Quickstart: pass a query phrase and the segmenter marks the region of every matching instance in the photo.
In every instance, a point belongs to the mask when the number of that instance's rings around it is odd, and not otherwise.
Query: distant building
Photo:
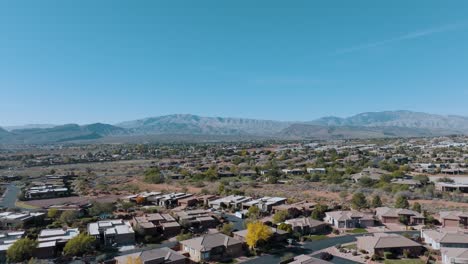
[[[263,197],[261,198],[249,201],[242,203],[242,209],[248,209],[253,206],[255,206],[259,208],[261,212],[271,212],[274,206],[285,204],[287,200],[287,198],[279,197]]]

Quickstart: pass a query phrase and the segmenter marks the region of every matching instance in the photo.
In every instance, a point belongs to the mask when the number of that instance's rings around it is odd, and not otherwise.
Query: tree
[[[292,226],[288,224],[284,223],[282,223],[278,225],[278,229],[281,230],[285,231],[289,233],[292,233]]]
[[[273,223],[278,224],[283,222],[287,219],[288,215],[288,212],[284,210],[283,210],[276,212],[273,216]]]
[[[24,239],[20,239],[15,242],[8,248],[7,253],[7,259],[11,262],[13,263],[20,262],[30,259],[32,256],[33,252],[37,245],[37,242],[28,238],[22,238]]]
[[[52,208],[48,210],[47,215],[48,218],[52,218],[55,219],[57,216],[58,218],[59,212],[56,208]]]
[[[146,202],[146,198],[141,196],[137,196],[135,200],[137,204],[144,204]]]
[[[76,221],[78,219],[79,215],[77,211],[72,210],[68,210],[68,211],[63,212],[60,217],[60,222],[64,224],[70,225]]]
[[[89,214],[92,216],[98,216],[102,214],[111,214],[114,210],[114,204],[112,203],[106,203],[94,202],[89,210]]]
[[[321,204],[317,204],[314,208],[311,214],[311,218],[322,221],[325,216],[325,213],[328,209],[329,208],[325,205]]]
[[[412,210],[417,211],[415,212],[421,213],[422,209],[421,204],[417,202],[416,201],[413,205]]]
[[[248,218],[253,219],[258,219],[260,216],[260,209],[256,206],[252,206],[248,209],[247,216]]]
[[[266,225],[259,221],[255,221],[253,222],[252,222],[247,225],[247,229],[246,242],[250,249],[255,249],[259,241],[265,241],[269,239],[272,234],[270,227],[266,226]]]
[[[406,196],[401,195],[399,196],[398,196],[395,203],[395,207],[398,208],[402,208],[407,209],[409,208],[409,204],[408,200]]]
[[[221,233],[222,233],[229,236],[231,235],[234,225],[231,223],[227,223],[223,224],[223,225],[221,229]]]
[[[143,263],[141,258],[138,256],[134,257],[132,256],[128,256],[125,261],[125,264],[141,264]]]
[[[355,193],[352,198],[351,200],[351,204],[354,209],[359,210],[368,207],[366,198],[363,193]]]
[[[68,241],[65,245],[64,249],[63,250],[64,254],[70,256],[80,256],[87,253],[92,252],[94,249],[95,245],[94,245],[96,240],[94,237],[84,233],[81,233],[77,236],[76,236]]]
[[[423,185],[427,185],[430,181],[429,177],[425,175],[416,175],[418,176],[414,176],[413,179],[420,182]]]
[[[154,168],[149,168],[151,169],[147,169],[144,174],[144,181],[148,183],[157,184],[159,184],[163,182],[163,179],[159,170],[160,169]]]
[[[379,195],[375,195],[372,200],[371,204],[373,208],[381,207],[382,206],[382,202],[380,197]]]
[[[369,177],[365,176],[361,178],[360,178],[358,182],[361,186],[366,187],[372,187],[374,183],[374,180]]]

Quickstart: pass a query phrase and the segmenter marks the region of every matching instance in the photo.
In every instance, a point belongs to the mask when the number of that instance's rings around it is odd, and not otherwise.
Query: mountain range
[[[69,124],[55,126],[51,125],[28,125],[24,127],[17,126],[6,129],[0,128],[0,144],[41,144],[75,142],[141,142],[164,141],[191,141],[272,139],[325,139],[401,137],[435,136],[453,134],[468,134],[468,117],[458,116],[447,116],[407,111],[385,111],[383,112],[370,112],[358,114],[347,118],[333,117],[324,117],[313,121],[303,122],[265,120],[238,118],[208,117],[186,114],[169,115],[122,122],[115,125],[99,123],[85,125]]]

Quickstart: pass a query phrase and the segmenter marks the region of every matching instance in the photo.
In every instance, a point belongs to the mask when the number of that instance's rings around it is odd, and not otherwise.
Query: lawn
[[[356,250],[357,248],[357,244],[355,243],[350,244],[342,245],[342,247],[347,249],[350,250]]]
[[[368,232],[366,229],[362,228],[357,228],[353,229],[346,232],[354,234],[369,233]]]
[[[384,264],[425,264],[423,263],[425,262],[420,259],[399,259],[391,260],[389,259],[384,261]]]

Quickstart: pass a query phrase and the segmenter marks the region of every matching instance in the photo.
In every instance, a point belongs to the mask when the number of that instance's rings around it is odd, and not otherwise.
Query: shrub
[[[384,258],[387,259],[392,259],[393,258],[393,254],[390,252],[384,252]]]

